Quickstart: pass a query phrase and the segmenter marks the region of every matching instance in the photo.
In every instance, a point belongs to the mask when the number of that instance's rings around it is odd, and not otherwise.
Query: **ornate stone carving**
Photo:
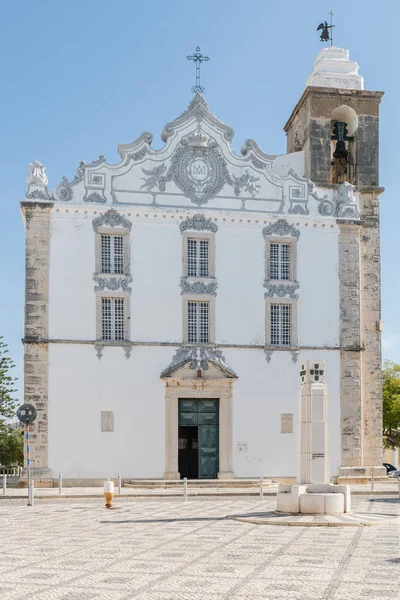
[[[95,231],[100,227],[104,226],[115,227],[122,227],[127,229],[130,231],[132,227],[132,223],[127,219],[118,213],[119,212],[112,208],[93,220],[93,228]]]
[[[95,203],[104,204],[107,202],[106,198],[101,194],[98,192],[93,192],[88,195],[87,192],[82,200],[87,203],[91,202]]]
[[[299,352],[300,354],[299,350],[295,350],[295,349],[290,351],[292,357],[292,361],[293,363],[297,363]]]
[[[62,201],[71,201],[73,197],[73,191],[71,187],[71,184],[65,176],[64,176],[61,183],[57,186],[55,190],[55,194],[58,199]]]
[[[320,202],[318,209],[319,214],[323,216],[330,216],[334,215],[335,211],[335,206],[333,202],[329,200],[327,195],[324,196],[324,197]]]
[[[31,192],[27,193],[24,198],[31,199],[37,199],[46,200],[50,199],[50,196],[47,191],[44,191],[36,189]]]
[[[263,229],[263,233],[264,237],[272,235],[287,236],[293,236],[298,240],[300,236],[300,231],[283,219],[280,219],[273,223],[272,223]]]
[[[291,205],[288,212],[289,214],[293,214],[308,215],[309,213],[308,209],[307,209],[306,205],[300,204],[294,204],[296,205]]]
[[[238,177],[232,175],[234,182],[234,191],[236,196],[239,196],[243,188],[247,192],[251,194],[252,197],[259,193],[260,185],[255,183],[261,179],[251,175],[247,169],[242,176]]]
[[[188,217],[180,223],[180,231],[183,232],[187,230],[204,231],[210,231],[214,233],[218,231],[217,225],[213,222],[211,218],[207,218],[201,214],[197,214],[192,217]]]
[[[162,164],[157,166],[150,170],[142,168],[142,171],[146,177],[141,177],[144,182],[140,189],[146,188],[146,191],[151,191],[154,187],[158,188],[161,192],[165,191],[165,187],[166,179],[164,175],[167,168],[163,162]]]
[[[176,148],[171,161],[170,167],[166,176],[166,181],[173,181],[177,186],[191,201],[199,206],[205,204],[219,193],[226,183],[233,185],[227,166],[226,162],[218,145],[214,140],[210,141],[206,147],[193,146],[187,138],[183,138]]]
[[[129,346],[124,346],[124,350],[126,358],[129,359],[132,351],[132,347],[131,345]]]
[[[104,346],[102,343],[96,342],[95,343],[95,348],[98,359],[100,360],[102,356],[104,348]]]
[[[182,277],[180,282],[181,290],[181,295],[188,294],[193,294],[212,295],[217,296],[217,281],[208,282],[208,283],[198,281],[190,282],[187,277]]]
[[[268,348],[264,348],[264,351],[267,363],[270,363],[272,357],[273,351],[272,349]]]
[[[172,376],[178,370],[187,364],[190,370],[202,369],[206,371],[211,363],[214,366],[228,378],[237,378],[236,373],[226,364],[225,359],[221,351],[214,347],[210,346],[180,346],[175,352],[171,364],[160,374],[160,378]]]
[[[285,284],[281,283],[273,283],[270,281],[264,283],[264,286],[267,290],[265,294],[265,298],[270,297],[276,297],[283,298],[287,296],[293,299],[297,300],[299,295],[295,293],[299,287],[299,283],[289,283]]]
[[[349,217],[355,219],[359,219],[359,213],[356,199],[354,191],[356,187],[345,181],[338,187],[336,199],[336,216],[340,218]]]
[[[128,284],[132,282],[132,276],[126,275],[122,277],[114,278],[99,274],[95,274],[93,278],[97,284],[94,288],[95,292],[103,291],[107,289],[111,291],[116,291],[121,289],[122,291],[131,293],[131,289]]]
[[[48,182],[48,179],[45,173],[45,166],[40,163],[39,161],[35,160],[34,162],[29,164],[29,174],[27,178],[27,182],[31,187],[31,185],[46,186]]]

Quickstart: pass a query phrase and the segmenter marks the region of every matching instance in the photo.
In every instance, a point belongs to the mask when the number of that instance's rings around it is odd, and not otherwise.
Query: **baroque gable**
[[[152,145],[153,137],[151,133],[143,133],[135,142],[118,146],[121,162],[115,165],[108,164],[103,156],[89,164],[84,161],[79,162],[76,176],[71,182],[65,177],[55,189],[52,199],[62,203],[119,206],[147,206],[177,209],[197,208],[264,213],[358,218],[358,195],[354,190],[344,189],[338,194],[335,190],[324,189],[323,194],[307,179],[298,174],[293,166],[302,171],[302,152],[279,157],[264,153],[254,140],[246,140],[238,156],[232,149],[233,129],[223,123],[213,114],[202,96],[197,93],[185,111],[176,119],[165,126],[161,135],[164,145],[161,150],[153,150]],[[47,194],[43,183],[39,182],[39,189],[33,190],[36,195],[40,192]]]

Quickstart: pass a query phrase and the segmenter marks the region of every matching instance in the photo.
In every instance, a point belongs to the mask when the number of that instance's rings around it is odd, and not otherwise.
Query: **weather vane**
[[[210,60],[208,56],[203,56],[200,51],[199,45],[196,49],[195,54],[187,56],[187,59],[195,62],[196,68],[196,85],[192,87],[192,93],[202,93],[206,90],[200,85],[200,67],[202,62],[206,62]]]
[[[334,14],[331,9],[330,14],[331,19],[330,20],[330,25],[328,25],[327,21],[326,21],[318,26],[317,31],[322,30],[321,32],[320,39],[322,42],[326,42],[330,41],[332,47],[333,43],[333,27],[335,27],[336,26],[332,24],[332,18]],[[330,33],[329,31],[330,28]]]

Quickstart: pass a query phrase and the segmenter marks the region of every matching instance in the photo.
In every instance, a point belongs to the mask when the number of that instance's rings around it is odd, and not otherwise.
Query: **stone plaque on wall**
[[[101,431],[104,432],[113,432],[114,430],[114,413],[111,411],[101,411]]]
[[[287,433],[293,433],[293,414],[291,413],[285,413],[281,414],[281,432],[282,434]]]

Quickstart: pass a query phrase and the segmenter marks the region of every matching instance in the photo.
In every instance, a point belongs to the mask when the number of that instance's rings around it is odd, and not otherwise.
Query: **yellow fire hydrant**
[[[106,505],[105,503],[106,508],[111,508],[112,506],[112,501],[114,494],[114,483],[110,480],[104,482],[104,494]]]

